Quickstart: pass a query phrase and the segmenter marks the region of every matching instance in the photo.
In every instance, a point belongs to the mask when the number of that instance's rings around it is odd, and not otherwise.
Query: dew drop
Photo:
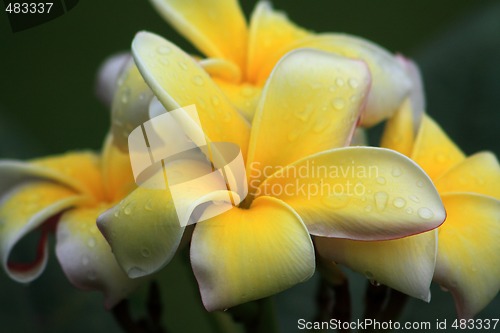
[[[87,245],[92,248],[95,247],[96,243],[95,239],[92,237],[87,240]]]
[[[118,218],[119,216],[119,211],[115,211],[113,215],[114,215],[114,217]]]
[[[161,59],[160,57],[160,62],[164,65],[169,65],[169,61],[166,57],[162,57]]]
[[[352,78],[348,80],[348,82],[351,87],[352,88],[354,89],[358,87],[359,85],[358,81],[356,79]]]
[[[411,215],[412,213],[413,215],[413,208],[409,207],[405,210],[406,212],[406,213]]]
[[[369,205],[365,207],[365,211],[367,212],[371,212],[373,209],[374,208],[370,205]]]
[[[406,204],[406,203],[405,199],[401,198],[402,197],[397,197],[399,198],[394,199],[393,204],[396,208],[403,208]]]
[[[204,85],[204,81],[202,77],[199,75],[195,76],[194,76],[192,80],[194,84],[198,86],[202,86]]]
[[[177,63],[179,64],[179,65],[183,70],[187,70],[188,68],[187,64],[181,61]]]
[[[393,177],[398,177],[402,175],[402,171],[401,168],[397,167],[395,167],[392,169],[392,173],[391,173]]]
[[[125,88],[122,93],[121,97],[121,101],[123,104],[127,104],[129,100],[131,92],[130,88]]]
[[[141,251],[142,256],[147,258],[148,257],[152,254],[151,253],[149,249],[147,248],[143,248]]]
[[[199,97],[197,102],[197,106],[198,106],[202,109],[206,109],[206,103],[204,99],[200,97]]]
[[[345,83],[343,79],[341,78],[337,78],[335,82],[337,86],[341,87],[344,86]]]
[[[220,103],[220,101],[219,97],[218,97],[214,95],[215,96],[212,96],[211,100],[213,105],[216,106],[218,106]]]
[[[344,108],[345,106],[345,101],[341,98],[335,98],[332,102],[333,107],[338,110],[340,110]]]
[[[376,182],[381,185],[385,185],[386,183],[386,179],[383,177],[381,176],[376,178]]]
[[[384,210],[387,204],[388,198],[388,194],[385,192],[379,192],[375,193],[375,201],[377,209],[382,210]]]
[[[327,121],[321,119],[317,121],[313,129],[313,130],[315,133],[319,133],[325,130],[328,126],[329,125]]]
[[[372,286],[379,287],[381,284],[377,281],[373,279],[369,279],[369,281]]]
[[[146,204],[144,208],[147,211],[153,211],[153,206],[151,200],[149,200]]]
[[[433,217],[434,216],[433,212],[429,209],[425,207],[418,209],[418,215],[423,219],[429,219]]]
[[[171,52],[171,51],[170,47],[166,46],[160,46],[159,48],[158,46],[157,52],[160,54],[167,54]]]
[[[420,199],[416,196],[414,195],[410,195],[409,198],[410,200],[416,203],[419,203],[420,201]]]
[[[421,188],[424,186],[424,182],[421,180],[420,180],[416,182],[416,185]]]
[[[124,214],[126,215],[130,215],[132,211],[132,209],[128,206],[127,205],[124,209]]]

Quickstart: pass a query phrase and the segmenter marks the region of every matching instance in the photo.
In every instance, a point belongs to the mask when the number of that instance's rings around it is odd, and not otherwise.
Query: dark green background
[[[77,7],[56,20],[19,33],[11,33],[3,8],[0,17],[0,158],[28,158],[83,148],[98,149],[109,126],[109,111],[93,96],[97,67],[108,55],[128,49],[135,33],[140,30],[147,30],[161,34],[190,51],[195,51],[158,16],[146,0],[109,0],[101,1],[81,0]],[[492,150],[499,156],[500,84],[500,4],[496,1],[391,1],[387,0],[321,1],[281,1],[274,1],[275,7],[286,11],[295,22],[315,31],[335,31],[359,35],[377,42],[393,52],[399,52],[416,59],[423,71],[429,112],[468,154],[481,150]],[[0,273],[0,332],[118,332],[111,316],[103,311],[100,294],[76,291],[68,284],[52,255],[48,269],[39,280],[26,287],[11,282],[4,274]],[[314,278],[310,283],[296,287],[278,296],[282,325],[290,332],[294,330],[298,318],[311,317],[311,308],[304,299],[315,285]],[[453,319],[454,311],[450,296],[435,288],[431,305],[412,300],[405,313],[405,320]],[[174,305],[168,315],[181,320],[171,328],[180,332],[184,324],[194,329],[197,325],[187,312],[191,304],[183,298],[183,281],[167,270],[167,277],[174,285],[167,296]],[[498,297],[479,317],[500,317],[500,302]],[[359,278],[353,286],[359,298],[364,281]],[[245,13],[250,14],[254,1],[244,1]],[[196,291],[190,290],[191,299],[197,299]],[[187,311],[176,310],[175,304],[179,305]]]

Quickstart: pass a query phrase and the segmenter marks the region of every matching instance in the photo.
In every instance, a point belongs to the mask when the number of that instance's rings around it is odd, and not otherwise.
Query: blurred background
[[[51,22],[13,34],[3,9],[0,18],[0,158],[30,158],[79,149],[99,149],[109,126],[109,110],[95,98],[96,71],[105,58],[115,53],[127,50],[136,31],[147,30],[160,34],[191,52],[196,51],[164,22],[147,1],[129,0],[110,0],[102,1],[82,0],[74,9]],[[300,25],[318,32],[343,32],[368,38],[393,52],[401,53],[416,60],[422,69],[427,97],[427,110],[442,126],[467,154],[488,149],[500,156],[500,2],[491,0],[421,1],[371,0],[332,1],[273,0],[274,7],[286,11],[291,19]],[[68,283],[53,255],[46,271],[39,279],[27,286],[16,284],[0,271],[0,332],[121,332],[111,315],[104,311],[101,294],[77,291]],[[188,332],[192,329],[203,333],[204,322],[192,319],[201,315],[197,292],[185,285],[190,275],[189,267],[179,261],[177,269],[167,268],[163,274],[173,287],[165,292],[166,304],[172,304],[167,316],[178,319],[171,324],[169,332]],[[280,323],[285,332],[296,332],[298,318],[312,318],[315,310],[311,299],[318,281],[314,279],[278,295]],[[455,316],[451,295],[433,287],[433,300],[429,305],[413,299],[405,310],[403,320],[453,320]],[[354,274],[355,280],[351,285],[355,304],[355,317],[360,315],[365,279]],[[478,318],[499,318],[500,301],[498,297]],[[256,1],[245,0],[242,5],[248,17]]]

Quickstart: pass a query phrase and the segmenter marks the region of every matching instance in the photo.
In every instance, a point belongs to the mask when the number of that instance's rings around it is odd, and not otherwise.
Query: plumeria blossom
[[[419,256],[430,251],[437,245],[436,265],[433,280],[451,292],[455,301],[459,318],[471,318],[485,307],[497,294],[500,288],[500,244],[498,240],[500,236],[500,167],[495,156],[489,152],[480,152],[468,157],[457,147],[436,122],[423,112],[423,97],[420,90],[413,95],[387,124],[382,141],[382,146],[398,151],[411,158],[423,168],[432,179],[443,201],[447,214],[446,222],[436,230],[418,235],[391,241],[358,243],[353,241],[321,238],[315,240],[320,254],[339,263],[344,263],[353,269],[367,275],[371,278],[399,290],[404,290],[400,280],[395,280],[393,274],[399,267],[419,263]],[[409,203],[419,199],[417,195],[411,194],[398,203],[401,210],[410,212]],[[411,70],[416,68],[410,63],[406,64]]]
[[[309,234],[360,240],[378,240],[393,239],[434,229],[442,223],[445,216],[441,201],[428,176],[411,160],[389,149],[365,147],[347,147],[366,102],[371,83],[370,71],[364,62],[313,49],[298,49],[287,54],[276,65],[264,86],[251,125],[228,98],[220,87],[198,62],[173,44],[154,34],[142,32],[135,37],[132,46],[133,56],[141,75],[166,111],[193,104],[197,106],[202,127],[209,142],[231,142],[237,144],[245,157],[249,194],[243,203],[223,214],[196,224],[192,235],[190,253],[192,267],[198,281],[204,306],[209,310],[223,309],[273,294],[305,280],[313,274],[315,267],[314,249]],[[178,222],[167,191],[151,192],[139,187],[117,205],[99,217],[98,226],[110,244],[120,265],[132,278],[153,273],[168,263],[175,251],[185,230]],[[412,204],[415,211],[426,208],[424,216],[410,215],[388,203],[388,191],[394,196],[406,196],[414,193],[422,200]],[[200,175],[199,165],[194,161],[186,159],[175,161],[179,174]],[[294,177],[292,171],[312,167],[337,169],[335,176],[312,172],[304,177]],[[321,186],[326,187],[341,186],[345,191],[313,193],[300,189]],[[364,171],[373,166],[377,172],[358,174],[348,171],[358,167]],[[360,192],[354,195],[346,190],[349,184],[359,187]],[[274,194],[274,188],[288,189]],[[167,227],[169,233],[157,233]],[[402,172],[395,176],[395,167]],[[112,121],[123,121],[115,117]]]
[[[152,0],[153,5],[168,22],[198,48],[206,57],[199,60],[199,64],[209,73],[212,79],[228,98],[232,105],[248,120],[252,120],[265,83],[277,62],[290,51],[301,48],[311,48],[329,52],[349,58],[363,60],[370,69],[372,83],[360,123],[365,126],[371,126],[392,115],[403,101],[411,88],[411,83],[407,78],[404,70],[393,55],[376,44],[354,36],[336,33],[317,34],[306,30],[289,21],[285,14],[274,10],[269,2],[263,0],[257,4],[248,24],[236,0],[205,1],[197,0]],[[116,106],[113,111],[121,120],[112,124],[112,131],[125,151],[128,134],[144,120],[138,116],[138,108],[144,106],[139,100],[124,106]],[[148,89],[144,83],[134,81],[136,96],[127,96],[130,92],[127,87],[118,90],[127,102],[135,97],[142,96],[142,101],[147,101]],[[128,82],[138,79],[136,67],[130,64],[125,70]],[[339,81],[332,83],[332,88],[358,84],[354,82]]]
[[[101,155],[90,152],[77,152],[56,156],[37,159],[26,162],[11,160],[0,160],[0,253],[3,268],[12,279],[25,283],[32,281],[42,273],[48,260],[47,234],[54,230],[56,235],[56,255],[68,279],[76,286],[83,289],[103,291],[105,298],[105,305],[110,308],[130,293],[140,281],[129,279],[117,264],[109,246],[97,228],[95,219],[104,211],[114,204],[135,187],[127,154],[120,153],[109,137]],[[36,260],[28,263],[15,261],[17,246],[29,233],[41,233]]]

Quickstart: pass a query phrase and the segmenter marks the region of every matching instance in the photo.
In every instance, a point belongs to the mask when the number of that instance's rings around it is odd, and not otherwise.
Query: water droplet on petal
[[[202,77],[199,75],[195,76],[194,76],[192,80],[194,84],[198,86],[202,86],[204,85],[204,81]]]
[[[381,284],[377,281],[373,279],[369,279],[370,284],[376,287],[379,287]]]
[[[391,173],[393,177],[398,177],[402,175],[402,171],[401,168],[397,167],[395,167],[392,169],[392,173]]]
[[[433,217],[434,215],[434,213],[429,209],[425,207],[418,209],[418,215],[423,219],[429,219]]]
[[[187,70],[188,68],[187,64],[181,61],[177,63],[179,64],[179,65],[183,70]]]
[[[365,211],[367,212],[371,212],[373,209],[374,208],[370,205],[369,205],[365,207]]]
[[[420,180],[416,182],[416,185],[421,188],[424,186],[424,182],[421,180]]]
[[[419,203],[420,201],[420,199],[416,196],[414,195],[410,195],[409,198],[410,200],[416,203]]]
[[[351,78],[350,80],[349,78],[349,82],[348,80],[350,86],[352,86],[350,87],[354,89],[356,88],[360,85],[359,84],[357,80],[353,78]]]
[[[327,121],[323,119],[319,119],[316,123],[313,129],[313,130],[315,133],[319,133],[325,130],[329,125],[328,121]]]
[[[406,204],[406,203],[405,199],[401,198],[402,197],[397,197],[399,198],[394,199],[393,204],[396,208],[403,208]]]
[[[413,215],[414,210],[413,212],[413,208],[409,207],[405,210],[406,212],[406,213],[411,215],[412,213]]]
[[[345,106],[345,101],[341,98],[335,98],[332,102],[333,107],[338,110],[342,110]]]
[[[123,104],[127,104],[129,100],[131,92],[130,87],[129,89],[128,87],[124,89],[121,96],[121,101]]]
[[[87,244],[88,246],[92,248],[93,247],[95,247],[96,243],[95,239],[92,237],[88,239]]]
[[[159,54],[167,54],[171,52],[171,51],[170,47],[166,46],[159,46],[157,50]]]
[[[130,206],[128,204],[124,209],[124,214],[126,215],[130,215],[132,212],[132,210]]]
[[[142,256],[145,257],[149,257],[151,254],[150,250],[147,248],[143,248],[141,251]]]
[[[375,201],[377,209],[382,210],[384,210],[387,204],[388,198],[388,194],[385,192],[379,192],[375,193]]]
[[[216,106],[218,106],[220,103],[220,101],[219,97],[218,97],[214,95],[215,96],[212,96],[211,100],[213,105]]]
[[[344,86],[344,82],[345,83],[343,79],[341,78],[337,78],[335,81],[336,85],[340,87]]]
[[[386,179],[383,177],[381,176],[376,178],[376,182],[381,185],[385,185],[386,183]]]

